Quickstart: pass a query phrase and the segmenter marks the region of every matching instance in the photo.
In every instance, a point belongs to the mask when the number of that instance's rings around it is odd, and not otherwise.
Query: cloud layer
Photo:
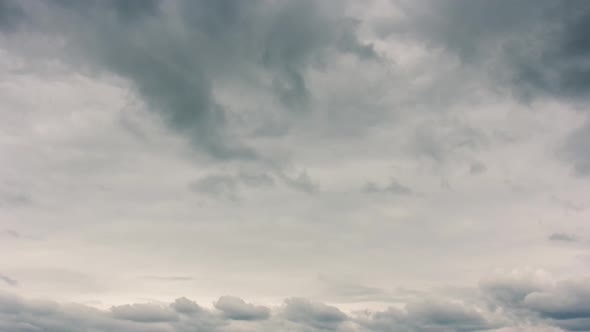
[[[470,1],[466,0],[389,1],[235,0],[145,0],[34,1],[0,0],[0,253],[0,331],[250,331],[433,332],[454,331],[590,331],[589,275],[590,215],[585,198],[590,196],[590,123],[588,109],[590,86],[590,2],[581,0]],[[494,274],[497,269],[515,272]]]
[[[170,304],[158,303],[138,303],[115,306],[106,311],[79,304],[59,304],[55,302],[25,299],[5,292],[0,297],[0,321],[2,328],[8,331],[78,331],[82,330],[105,331],[272,331],[279,329],[298,331],[406,331],[411,332],[444,331],[580,331],[590,329],[590,305],[587,301],[590,283],[587,279],[552,281],[545,272],[527,269],[485,278],[478,289],[472,289],[469,293],[423,294],[384,310],[361,310],[347,314],[333,306],[300,298],[290,298],[285,300],[282,305],[271,307],[249,304],[237,297],[224,296],[214,303],[214,309],[207,309],[184,297],[176,300]]]
[[[18,11],[22,17],[14,14],[4,18],[6,31],[18,35],[13,29],[34,29],[40,34],[36,37],[54,40],[66,37],[63,47],[55,56],[82,70],[113,74],[128,80],[144,103],[174,130],[186,136],[195,147],[203,150],[212,157],[224,160],[262,158],[257,152],[244,144],[236,134],[228,131],[230,113],[216,95],[223,94],[222,87],[253,88],[270,93],[268,97],[277,102],[281,110],[297,113],[306,112],[310,98],[306,80],[307,67],[318,66],[334,54],[351,53],[363,58],[376,57],[370,45],[365,45],[356,37],[354,21],[341,16],[332,6],[311,1],[280,1],[269,7],[264,1],[255,1],[246,5],[238,1],[180,1],[176,2],[142,1],[119,2],[113,1],[79,4],[69,1],[55,1],[24,6],[12,1],[3,1],[5,7]],[[76,25],[84,28],[72,29]]]

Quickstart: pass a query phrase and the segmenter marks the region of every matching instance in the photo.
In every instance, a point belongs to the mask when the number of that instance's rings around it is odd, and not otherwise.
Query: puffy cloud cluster
[[[545,0],[537,1],[529,0],[516,2],[504,1],[485,2],[464,0],[420,1],[418,2],[404,1],[400,7],[403,12],[403,21],[389,22],[385,20],[377,26],[383,35],[391,34],[397,37],[401,34],[426,43],[430,47],[441,48],[456,56],[466,64],[475,68],[487,70],[505,83],[512,82],[511,88],[517,89],[519,93],[532,95],[547,94],[586,97],[589,88],[588,79],[590,74],[587,59],[590,49],[590,42],[585,32],[590,24],[590,4],[585,1],[559,1]]]
[[[225,318],[236,320],[262,320],[267,319],[270,315],[270,311],[267,307],[250,304],[239,298],[230,296],[223,296],[214,304],[216,309],[220,310]]]
[[[114,306],[107,310],[101,310],[79,304],[60,304],[55,302],[25,299],[8,293],[0,293],[0,328],[4,331],[160,331],[274,331],[278,330],[299,331],[385,332],[390,331],[414,332],[471,331],[523,332],[528,331],[584,331],[590,329],[590,280],[584,279],[554,281],[541,271],[523,270],[507,274],[492,276],[482,281],[479,288],[458,294],[425,294],[404,301],[385,310],[364,310],[345,313],[334,306],[301,298],[287,298],[281,306],[269,307],[249,303],[238,297],[224,296],[215,301],[212,309],[207,309],[186,298],[180,298],[169,304],[153,303],[137,303]]]
[[[585,29],[590,23],[590,7],[586,1],[563,1],[477,2],[461,0],[450,1],[396,2],[394,13],[371,20],[354,14],[348,1],[252,1],[246,4],[241,1],[86,1],[82,3],[62,0],[26,4],[12,0],[3,0],[1,4],[0,33],[3,48],[26,59],[50,63],[58,62],[75,71],[93,75],[114,75],[128,82],[136,96],[172,130],[182,135],[202,154],[218,160],[253,161],[274,164],[279,162],[266,151],[261,151],[254,140],[260,137],[274,137],[286,134],[301,118],[321,109],[319,119],[330,119],[327,124],[317,124],[321,135],[333,130],[350,134],[350,126],[357,132],[386,118],[381,112],[397,113],[400,105],[417,105],[431,99],[430,107],[439,109],[440,90],[455,86],[468,88],[448,91],[450,100],[462,99],[473,82],[492,90],[499,90],[529,99],[552,97],[573,101],[584,99],[589,90],[588,43]],[[437,65],[430,57],[417,67],[427,68],[433,90],[421,89],[422,74],[396,65],[394,76],[384,78],[375,74],[391,70],[385,55],[377,52],[374,44],[395,44],[401,41],[429,52],[434,49],[460,62],[459,70],[443,60]],[[480,148],[481,142],[477,132],[438,138],[437,125],[418,131],[410,150],[440,162],[454,154],[459,145],[468,149]],[[578,174],[586,174],[590,168],[586,143],[590,125],[585,125],[565,143],[561,156],[573,164]],[[334,79],[321,75],[348,56],[361,62],[359,71],[332,72]],[[313,192],[313,183],[297,177],[290,186]],[[220,184],[222,191],[234,191],[236,179]],[[393,58],[405,57],[402,51],[390,51]],[[400,96],[391,92],[393,88],[406,88]],[[383,97],[379,90],[390,91],[386,103]],[[473,173],[482,173],[482,166],[474,166]],[[333,82],[353,76],[355,80]],[[362,81],[363,71],[370,77]],[[60,45],[48,49],[47,44]],[[291,178],[283,178],[289,185]],[[370,37],[361,38],[361,32]]]

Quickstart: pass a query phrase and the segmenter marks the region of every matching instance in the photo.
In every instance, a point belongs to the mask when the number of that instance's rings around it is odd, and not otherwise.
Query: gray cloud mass
[[[438,298],[425,297],[407,302],[401,308],[393,307],[383,310],[364,310],[346,314],[335,307],[301,298],[286,299],[282,305],[269,308],[248,304],[240,298],[227,296],[221,297],[215,304],[215,310],[206,309],[186,298],[180,298],[169,304],[138,303],[115,306],[107,310],[100,310],[77,304],[60,304],[53,302],[26,299],[7,293],[0,293],[0,324],[6,331],[77,331],[82,330],[105,331],[240,331],[248,325],[258,331],[272,331],[278,329],[298,331],[400,331],[415,332],[438,331],[551,331],[550,326],[556,326],[568,331],[582,331],[590,328],[590,304],[587,300],[590,283],[584,279],[559,281],[539,287],[533,272],[516,278],[487,279],[480,287],[481,297],[469,300],[458,297]],[[507,299],[505,291],[511,292],[510,301],[497,303],[495,299]]]
[[[582,0],[86,0],[0,0],[0,332],[271,332],[553,332],[590,331],[590,266],[587,198],[590,192],[590,1]]]
[[[325,4],[309,1],[279,1],[273,6],[267,6],[264,1],[254,1],[246,5],[240,1],[185,1],[171,2],[149,1],[91,1],[82,3],[74,1],[56,1],[22,4],[8,0],[2,0],[3,6],[23,14],[21,19],[12,14],[4,18],[4,25],[14,26],[18,20],[35,22],[30,26],[42,36],[49,38],[67,38],[62,54],[58,54],[60,59],[93,71],[106,71],[129,80],[142,98],[172,129],[186,136],[196,147],[221,160],[262,158],[257,152],[226,132],[228,113],[216,97],[216,86],[224,83],[251,84],[258,78],[267,76],[271,81],[270,89],[287,110],[297,113],[306,110],[309,96],[305,75],[306,68],[322,61],[330,52],[351,53],[363,58],[375,57],[370,45],[365,45],[356,38],[354,21],[341,17]],[[255,82],[262,88],[265,82]],[[18,34],[12,27],[8,32]]]
[[[564,1],[549,0],[495,1],[444,0],[440,1],[402,1],[401,9],[407,15],[405,21],[392,23],[385,20],[376,25],[381,34],[397,37],[415,38],[434,48],[441,48],[457,57],[472,70],[483,72],[483,77],[492,76],[498,87],[525,99],[545,98],[555,96],[576,102],[585,101],[590,94],[590,66],[587,59],[590,54],[590,41],[586,32],[590,26],[590,3],[584,0]],[[581,175],[588,174],[589,147],[583,137],[588,137],[589,126],[585,125],[566,142],[563,148],[564,158],[573,164],[575,172]]]
[[[247,303],[243,300],[239,298],[231,296],[223,296],[214,304],[215,308],[221,311],[226,318],[237,320],[261,320],[266,319],[270,316],[270,311],[267,307],[261,306],[257,306],[251,303]]]

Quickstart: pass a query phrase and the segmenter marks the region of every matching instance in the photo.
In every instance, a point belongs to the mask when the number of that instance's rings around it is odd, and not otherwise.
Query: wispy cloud
[[[0,281],[2,281],[10,286],[15,287],[19,285],[18,281],[9,277],[5,275],[0,274]]]
[[[574,242],[578,241],[577,237],[575,235],[564,233],[553,233],[548,237],[550,241],[565,242]]]

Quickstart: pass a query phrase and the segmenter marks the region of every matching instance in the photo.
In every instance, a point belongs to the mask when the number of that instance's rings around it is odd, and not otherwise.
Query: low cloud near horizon
[[[346,313],[334,306],[301,298],[287,298],[282,304],[269,307],[248,303],[237,297],[223,296],[216,301],[213,308],[203,307],[184,296],[170,303],[155,302],[118,305],[102,310],[80,304],[27,299],[8,293],[0,293],[0,328],[7,331],[80,331],[84,330],[109,331],[270,331],[282,330],[295,331],[472,331],[582,331],[590,327],[590,308],[588,301],[590,290],[588,280],[552,280],[545,271],[525,269],[487,277],[479,286],[466,292],[448,291],[439,294],[433,293],[410,297],[384,310],[364,309]]]

